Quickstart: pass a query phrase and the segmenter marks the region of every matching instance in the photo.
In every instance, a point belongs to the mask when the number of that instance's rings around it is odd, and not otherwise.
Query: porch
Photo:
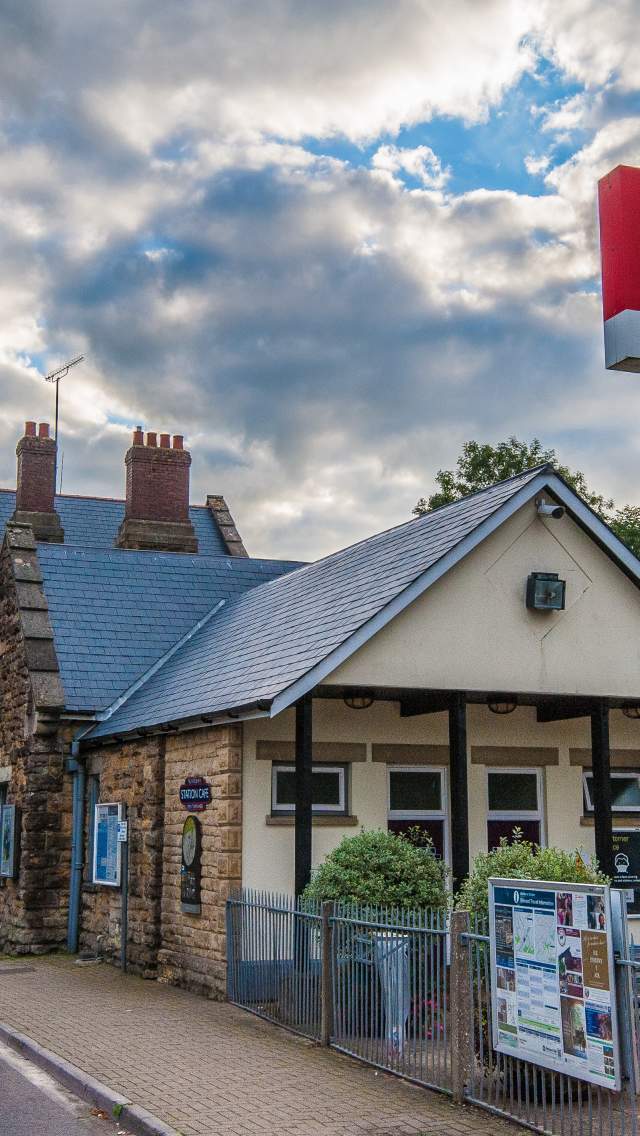
[[[427,830],[449,865],[455,886],[467,875],[471,857],[519,827],[527,839],[593,852],[608,875],[614,872],[614,830],[640,827],[640,725],[635,704],[623,698],[460,690],[337,686],[320,686],[277,719],[244,723],[243,885],[301,894],[313,868],[342,837],[360,827],[387,827],[397,831],[415,824]]]

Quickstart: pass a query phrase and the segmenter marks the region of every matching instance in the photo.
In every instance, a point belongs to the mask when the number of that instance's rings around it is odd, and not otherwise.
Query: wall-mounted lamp
[[[517,707],[517,697],[514,695],[506,695],[492,694],[487,697],[487,704],[488,708],[492,713],[500,715],[506,715],[515,711]]]
[[[528,609],[542,611],[565,610],[566,581],[559,579],[558,573],[544,572],[532,572],[527,579],[526,590],[526,605]]]
[[[625,717],[636,720],[640,718],[640,705],[633,704],[629,704],[621,707],[623,713]]]
[[[349,692],[344,695],[344,704],[351,709],[358,710],[370,708],[374,701],[373,695],[367,691]]]

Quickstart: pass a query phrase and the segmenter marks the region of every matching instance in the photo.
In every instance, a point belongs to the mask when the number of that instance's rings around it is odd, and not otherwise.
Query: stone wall
[[[229,891],[241,885],[242,821],[242,725],[226,725],[170,735],[167,739],[165,770],[165,835],[161,931],[162,943],[158,958],[160,978],[218,999],[226,997],[226,959],[225,904]],[[202,912],[198,915],[182,913],[180,898],[181,836],[187,814],[179,799],[179,786],[187,776],[203,776],[212,786],[212,803],[199,816],[202,827]]]
[[[152,737],[135,742],[104,747],[87,756],[87,774],[99,777],[99,801],[126,803],[129,828],[129,875],[127,938],[128,969],[145,977],[155,977],[160,940],[164,807],[164,737]],[[80,932],[80,950],[97,954],[110,961],[119,962],[121,942],[121,889],[90,883],[92,868],[88,844],[89,812],[87,807],[85,838],[85,882],[82,889]]]
[[[65,944],[66,938],[70,864],[71,800],[71,779],[65,776],[65,737],[59,718],[63,697],[33,532],[28,525],[9,524],[0,553],[0,766],[7,789],[7,804],[15,804],[21,811],[21,829],[19,839],[20,865],[18,879],[0,881],[0,949],[13,953],[37,953]]]

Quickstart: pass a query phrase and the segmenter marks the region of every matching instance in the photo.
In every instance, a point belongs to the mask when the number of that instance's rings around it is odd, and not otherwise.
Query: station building
[[[474,855],[519,827],[527,838],[597,855],[601,866],[632,888],[640,846],[640,562],[547,464],[309,564],[249,558],[223,497],[212,493],[203,506],[189,503],[189,455],[178,436],[135,433],[126,457],[126,496],[121,501],[55,494],[55,446],[46,426],[28,422],[18,446],[17,488],[0,491],[0,524],[4,533],[0,562],[0,949],[26,954],[64,946],[117,961],[124,951],[131,970],[223,998],[225,987],[225,900],[239,885],[289,893],[299,891],[332,847],[359,828],[425,829],[459,883]],[[115,844],[106,804],[127,824],[126,858]],[[118,860],[119,878],[108,880],[100,870]]]

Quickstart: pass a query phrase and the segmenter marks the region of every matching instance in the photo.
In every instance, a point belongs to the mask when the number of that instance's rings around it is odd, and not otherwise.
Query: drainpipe
[[[85,763],[79,756],[79,743],[76,739],[71,745],[71,757],[67,763],[67,771],[73,774],[72,808],[72,836],[70,893],[68,918],[67,948],[72,953],[78,953],[80,902],[83,866],[85,803]]]

